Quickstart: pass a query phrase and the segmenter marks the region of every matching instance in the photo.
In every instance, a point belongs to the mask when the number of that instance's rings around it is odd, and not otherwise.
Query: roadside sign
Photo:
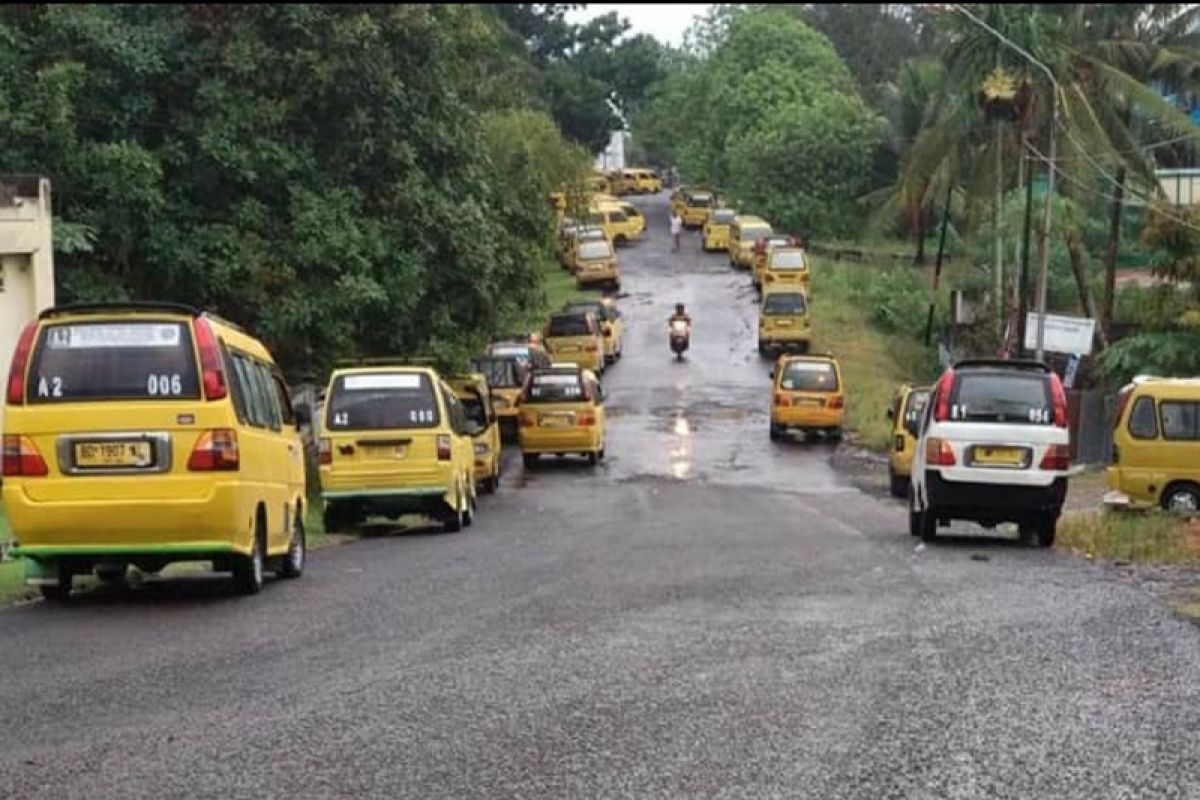
[[[1046,314],[1044,345],[1044,351],[1084,356],[1091,354],[1095,329],[1095,319]],[[1036,351],[1038,336],[1038,314],[1028,313],[1026,318],[1025,345],[1026,350]]]

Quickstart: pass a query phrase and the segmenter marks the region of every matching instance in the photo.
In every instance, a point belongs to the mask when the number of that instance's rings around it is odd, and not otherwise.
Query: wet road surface
[[[767,371],[753,347],[754,308],[746,274],[731,271],[722,255],[701,255],[697,234],[685,235],[683,253],[669,253],[664,198],[640,199],[653,227],[650,239],[622,252],[627,356],[605,376],[612,419],[608,463],[597,469],[555,460],[528,475],[510,453],[504,488],[483,502],[478,523],[462,534],[412,533],[376,537],[313,554],[304,580],[272,583],[257,598],[230,598],[224,581],[204,578],[155,582],[142,589],[90,594],[60,609],[38,603],[0,613],[0,797],[761,798],[1200,798],[1200,636],[1138,589],[1066,555],[975,538],[914,547],[901,506],[857,492],[832,469],[826,444],[770,444],[766,431]],[[675,301],[686,302],[696,322],[690,358],[677,365],[667,347],[665,321]]]

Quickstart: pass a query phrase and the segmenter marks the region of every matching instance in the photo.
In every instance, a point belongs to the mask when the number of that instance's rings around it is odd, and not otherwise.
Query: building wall
[[[44,178],[0,175],[0,379],[6,381],[12,355],[21,331],[42,310],[55,304],[54,287],[50,183]],[[0,429],[3,425],[3,403],[0,401]]]

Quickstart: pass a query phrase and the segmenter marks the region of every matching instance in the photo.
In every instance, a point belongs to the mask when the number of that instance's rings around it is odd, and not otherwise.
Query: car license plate
[[[556,352],[561,353],[576,353],[580,351],[579,346],[575,345],[564,345],[556,348]]]
[[[792,321],[788,320],[777,320],[775,324],[777,328],[790,328],[792,325]]]
[[[571,415],[547,415],[540,418],[540,422],[543,427],[567,427],[571,425],[573,421]]]
[[[366,450],[372,457],[379,458],[390,458],[403,459],[406,455],[407,449],[407,445],[399,445],[388,444],[384,445],[373,445],[367,446]]]
[[[1007,447],[976,446],[973,451],[973,463],[980,466],[1024,467],[1026,462],[1027,452],[1025,448]]]
[[[824,405],[824,401],[818,398],[799,398],[795,401],[795,405],[813,407],[820,407]]]
[[[76,467],[84,469],[109,468],[135,468],[153,466],[153,448],[149,441],[127,441],[125,442],[77,442],[74,447],[74,462]]]

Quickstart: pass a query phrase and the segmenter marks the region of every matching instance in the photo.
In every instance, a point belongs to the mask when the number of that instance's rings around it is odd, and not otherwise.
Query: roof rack
[[[412,366],[417,367],[434,366],[435,359],[428,357],[415,357],[392,356],[388,357],[370,357],[337,359],[334,366]]]
[[[1020,369],[1048,373],[1052,371],[1050,367],[1043,362],[1034,360],[987,358],[970,358],[957,361],[954,365],[954,369],[989,367],[996,367],[1010,369]]]
[[[43,310],[39,315],[39,319],[47,319],[61,315],[103,312],[138,312],[184,314],[195,317],[201,316],[201,310],[193,306],[181,303],[150,301],[125,301],[123,302],[72,304],[54,306]]]

